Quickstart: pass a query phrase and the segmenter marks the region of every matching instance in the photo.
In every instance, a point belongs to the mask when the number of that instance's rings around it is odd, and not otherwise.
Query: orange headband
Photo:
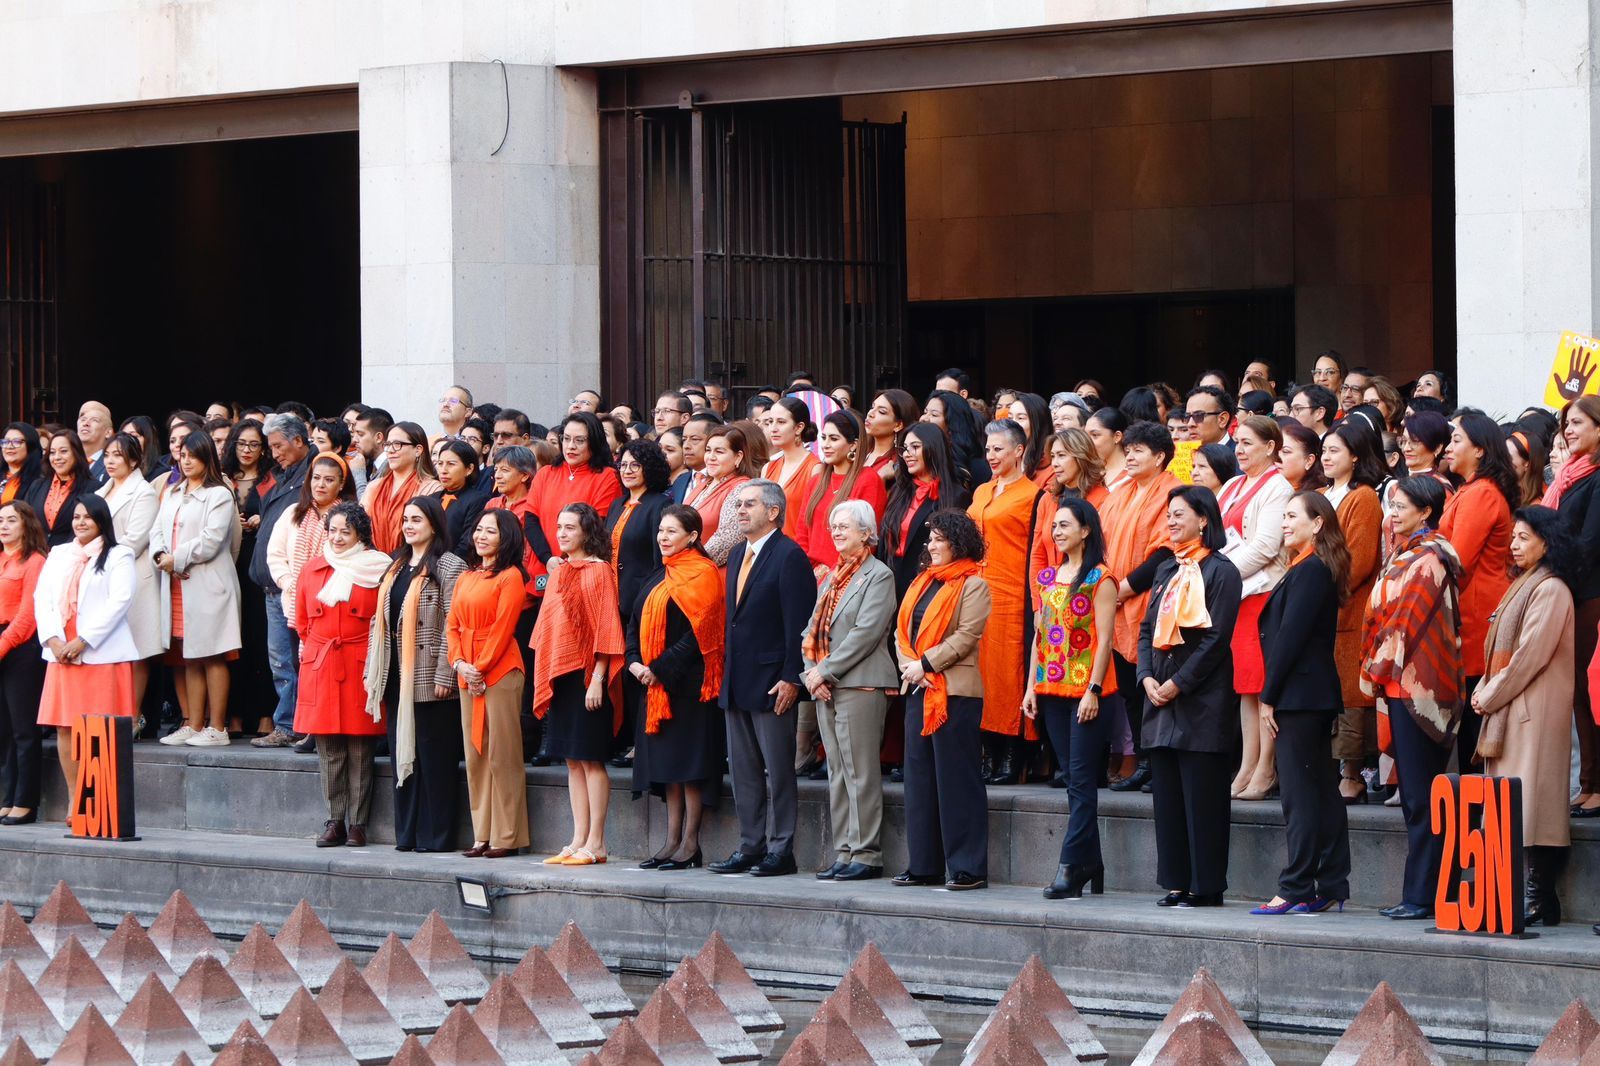
[[[341,470],[345,481],[349,481],[351,476],[350,470],[347,461],[341,456],[335,452],[331,451],[319,452],[313,461],[326,458],[331,460],[337,464]]]
[[[1528,439],[1522,431],[1516,430],[1511,433],[1511,439],[1518,441],[1525,456],[1531,455],[1531,448]]]

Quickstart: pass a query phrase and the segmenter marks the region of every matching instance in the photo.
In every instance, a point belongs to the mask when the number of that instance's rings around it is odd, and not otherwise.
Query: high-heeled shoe
[[[1278,903],[1269,902],[1252,908],[1249,914],[1260,916],[1274,916],[1286,914],[1303,904],[1278,897]]]
[[[660,868],[663,863],[669,861],[671,856],[677,849],[675,848],[669,848],[664,853],[651,856],[638,864],[638,868],[647,870]]]
[[[1020,761],[1016,753],[1017,741],[1008,738],[1000,742],[1002,746],[999,758],[987,783],[998,786],[1009,786],[1018,784],[1021,776]]]
[[[1086,886],[1092,894],[1104,894],[1104,864],[1092,866],[1063,864],[1058,867],[1055,880],[1042,891],[1045,899],[1080,899]]]
[[[1354,777],[1341,775],[1339,790],[1341,798],[1346,805],[1366,805],[1369,801],[1365,779],[1358,775]],[[1353,782],[1359,785],[1359,790],[1353,795],[1344,791],[1343,786],[1344,782]]]
[[[1242,801],[1262,801],[1277,795],[1278,789],[1276,778],[1263,789],[1247,788],[1239,793],[1236,798]]]
[[[661,863],[655,868],[659,871],[672,871],[690,869],[698,869],[703,865],[702,852],[697,848],[693,855],[685,860],[669,860]]]
[[[1342,913],[1346,901],[1342,899],[1335,899],[1319,896],[1310,901],[1297,904],[1291,909],[1290,913],[1296,915],[1308,915],[1321,913],[1331,910],[1336,910]]]

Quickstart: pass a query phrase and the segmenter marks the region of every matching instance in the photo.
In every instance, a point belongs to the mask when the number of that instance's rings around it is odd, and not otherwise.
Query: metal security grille
[[[904,125],[843,122],[835,105],[824,102],[638,114],[634,121],[634,207],[635,327],[629,353],[644,372],[630,383],[647,397],[693,376],[722,382],[738,398],[762,384],[782,384],[794,368],[812,370],[821,386],[848,383],[859,392],[899,381],[905,296]]]
[[[59,418],[58,360],[59,356],[59,263],[61,240],[59,192],[54,184],[0,182],[0,356],[5,371],[0,383],[0,406],[7,420],[22,419],[38,424]]]

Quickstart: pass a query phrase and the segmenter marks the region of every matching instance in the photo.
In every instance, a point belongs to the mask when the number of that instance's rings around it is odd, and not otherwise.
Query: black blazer
[[[1580,603],[1600,597],[1600,475],[1592,474],[1570,487],[1563,495],[1557,509],[1568,530],[1578,542],[1579,553],[1583,561],[1582,577],[1574,593],[1574,600]]]
[[[682,504],[686,497],[693,478],[693,472],[685,468],[671,484],[667,493],[672,503]]]
[[[629,613],[626,631],[626,660],[627,664],[641,663],[648,667],[671,697],[698,702],[704,678],[705,664],[693,629],[684,613],[675,602],[669,601],[667,608],[665,643],[662,653],[653,661],[644,662],[641,650],[642,607],[649,593],[664,580],[666,571],[659,569],[641,582],[636,602]]]
[[[635,612],[636,600],[650,576],[663,565],[656,539],[662,512],[674,502],[665,492],[647,493],[640,498],[618,543],[614,560],[618,581],[618,602],[623,619],[629,619]],[[627,499],[626,495],[615,500],[606,517],[606,530],[609,537],[626,508]]]
[[[1148,607],[1139,633],[1137,675],[1141,691],[1133,696],[1144,701],[1141,741],[1143,748],[1166,748],[1202,752],[1230,751],[1239,739],[1238,697],[1233,690],[1231,642],[1240,604],[1242,581],[1234,563],[1215,551],[1200,563],[1211,627],[1180,630],[1184,642],[1164,651],[1153,647],[1153,633],[1162,594],[1178,569],[1177,559],[1169,558],[1156,572]],[[1163,707],[1152,705],[1141,689],[1147,676],[1161,684],[1170,679],[1178,686],[1179,695]]]
[[[930,536],[929,517],[939,509],[954,509],[965,510],[967,504],[966,493],[957,491],[955,500],[925,500],[913,515],[910,525],[904,555],[896,555],[888,550],[886,540],[880,535],[880,547],[877,555],[894,573],[897,603],[904,598],[910,584],[921,568],[920,561]]]
[[[1335,657],[1335,645],[1339,608],[1333,574],[1322,560],[1314,555],[1289,569],[1265,604],[1259,619],[1259,633],[1265,664],[1265,680],[1259,700],[1279,710],[1324,712],[1332,716],[1342,710],[1343,698]]]
[[[447,541],[452,546],[448,549],[459,557],[466,558],[466,552],[471,548],[471,538],[479,518],[492,494],[474,480],[468,483],[445,511]],[[443,504],[442,492],[438,494]]]
[[[54,522],[47,525],[45,530],[49,547],[54,547],[74,540],[71,526],[72,517],[78,497],[93,494],[97,486],[92,478],[76,480],[57,514]],[[21,499],[33,508],[42,524],[46,522],[44,508],[50,487],[54,480],[54,473],[45,468],[37,478],[22,490]]]
[[[727,618],[724,676],[719,702],[721,708],[749,711],[773,710],[777,697],[768,693],[780,680],[799,685],[802,668],[801,640],[816,602],[817,583],[803,550],[780,530],[773,533],[756,558],[748,575],[743,600],[736,603],[737,580],[748,542],[742,539],[729,552],[726,570],[726,604]]]

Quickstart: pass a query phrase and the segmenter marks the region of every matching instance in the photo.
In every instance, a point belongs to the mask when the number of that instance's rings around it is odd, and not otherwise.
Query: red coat
[[[795,539],[814,567],[819,565],[831,568],[838,560],[838,552],[833,542],[828,525],[831,502],[844,480],[844,475],[834,474],[827,467],[819,465],[808,479],[803,496],[804,501]],[[886,492],[882,479],[864,468],[846,499],[862,499],[870,505],[876,518],[880,521],[886,505]],[[816,487],[817,479],[824,476],[830,477],[825,497],[818,504],[809,522],[805,518],[804,506],[808,506]]]
[[[1492,481],[1478,476],[1464,485],[1447,501],[1438,531],[1457,551],[1463,570],[1459,593],[1461,656],[1465,677],[1481,677],[1485,671],[1485,644],[1490,618],[1510,584],[1508,569],[1510,563],[1509,542],[1513,524],[1509,503]]]
[[[381,735],[386,731],[382,720],[374,721],[366,711],[365,669],[370,623],[378,603],[378,589],[355,587],[349,600],[330,608],[316,598],[332,572],[332,566],[320,555],[307,562],[297,582],[295,628],[301,639],[298,693],[294,725],[295,732],[312,734]]]

